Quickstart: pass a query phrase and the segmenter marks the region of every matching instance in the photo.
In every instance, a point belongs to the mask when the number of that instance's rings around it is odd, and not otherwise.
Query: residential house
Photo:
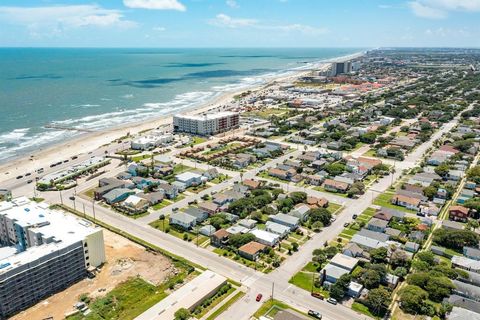
[[[335,192],[341,192],[343,193],[347,191],[350,185],[348,183],[337,181],[330,179],[326,179],[323,184],[323,188],[328,191]]]
[[[231,234],[224,229],[220,229],[214,233],[210,236],[210,241],[212,245],[213,246],[217,247],[221,247],[225,246],[228,242],[228,239],[230,235]]]
[[[420,205],[421,201],[420,199],[410,197],[399,194],[397,194],[392,197],[391,202],[393,204],[400,206],[405,207],[412,210],[418,210]]]
[[[183,212],[172,212],[169,217],[169,224],[178,226],[186,230],[188,230],[192,228],[196,225],[196,217],[194,217],[190,215]]]
[[[257,225],[257,221],[252,219],[242,219],[238,221],[238,223],[239,225],[249,229],[253,229]]]
[[[130,189],[122,188],[118,188],[110,191],[103,196],[103,199],[109,204],[113,204],[118,203],[126,199],[131,195],[136,193]]]
[[[203,173],[203,176],[207,178],[209,181],[214,179],[218,177],[219,175],[219,173],[217,169],[216,168],[213,168],[209,169]]]
[[[198,204],[198,208],[209,213],[211,215],[215,214],[215,213],[219,212],[219,206],[215,203],[212,201],[206,201]]]
[[[170,184],[175,187],[177,188],[175,189],[177,189],[179,193],[183,193],[187,188],[187,185],[185,183],[178,181],[174,181]]]
[[[247,259],[252,261],[256,261],[259,255],[264,251],[266,247],[265,245],[255,241],[252,241],[240,247],[238,250],[239,255]]]
[[[366,251],[356,243],[349,242],[344,248],[342,252],[344,254],[351,257],[356,258],[369,258],[369,255],[367,251]]]
[[[288,171],[277,168],[271,168],[268,170],[268,174],[271,176],[279,178],[285,180],[289,180],[292,175],[292,173]]]
[[[359,297],[360,297],[361,293],[363,289],[363,285],[360,284],[356,282],[351,281],[348,287],[347,296],[351,297],[355,299]]]
[[[315,175],[309,175],[306,177],[306,181],[307,183],[312,185],[319,186],[323,183],[324,179],[324,177],[317,174],[313,174]]]
[[[310,211],[310,207],[308,205],[301,203],[295,206],[293,210],[291,210],[288,214],[298,218],[303,222],[307,220],[309,211]]]
[[[419,250],[420,246],[418,243],[412,242],[410,241],[405,244],[404,249],[409,252],[415,253]]]
[[[142,197],[142,198],[147,200],[150,206],[151,205],[155,205],[159,203],[163,200],[165,196],[163,192],[164,191],[154,191],[156,192],[144,193],[142,192],[137,194],[137,196]]]
[[[265,226],[265,230],[272,233],[279,235],[282,239],[287,237],[290,232],[290,228],[286,226],[275,222],[269,221],[267,221]]]
[[[216,231],[215,227],[214,227],[211,225],[204,225],[206,226],[202,226],[199,230],[199,233],[208,237],[209,237],[215,233]]]
[[[290,228],[291,231],[297,229],[300,223],[300,219],[291,215],[284,214],[282,213],[277,213],[279,214],[269,216],[269,220],[286,226]]]
[[[159,191],[163,191],[165,195],[168,199],[175,199],[178,195],[178,188],[175,186],[171,185],[167,183],[161,183],[158,188]]]
[[[197,186],[201,184],[202,184],[203,180],[202,179],[202,175],[197,173],[191,172],[184,172],[175,176],[175,180],[185,184],[187,188],[191,186]]]
[[[188,207],[184,212],[189,215],[195,217],[196,221],[197,225],[198,224],[204,221],[209,217],[209,213],[199,208],[193,207]]]
[[[480,273],[480,261],[471,259],[466,257],[454,255],[451,259],[453,268],[454,267],[456,267],[469,271]]]
[[[448,180],[457,181],[461,180],[464,174],[464,171],[460,170],[449,170],[446,177]]]
[[[126,198],[122,204],[122,206],[132,213],[144,212],[148,207],[149,206],[149,202],[145,199],[136,195],[131,195]]]
[[[280,242],[280,236],[276,234],[266,231],[258,229],[252,229],[254,230],[250,230],[250,233],[254,235],[256,239],[256,241],[262,244],[272,247],[276,245]]]
[[[383,233],[374,231],[364,228],[363,228],[358,232],[356,233],[359,235],[364,236],[383,242],[385,242],[389,240],[389,236]],[[384,221],[382,220],[381,220],[379,221]]]
[[[380,241],[373,239],[372,238],[360,235],[358,233],[354,235],[350,241],[350,242],[355,243],[361,247],[367,249],[367,250],[374,249],[382,247],[388,247],[388,243]]]
[[[463,251],[464,256],[471,259],[480,261],[480,249],[471,247],[465,247],[464,246]]]
[[[367,227],[367,229],[377,232],[384,232],[388,225],[388,221],[383,220],[375,218],[373,218],[368,222]]]
[[[466,222],[468,220],[469,214],[469,209],[465,207],[461,206],[451,206],[449,210],[449,219],[456,221]]]
[[[253,190],[258,189],[261,185],[261,181],[250,179],[244,179],[242,183],[251,190]]]

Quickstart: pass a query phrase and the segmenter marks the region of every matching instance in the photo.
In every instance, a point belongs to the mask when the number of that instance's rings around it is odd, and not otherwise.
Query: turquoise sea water
[[[57,142],[72,138],[78,133],[71,131],[44,128],[48,125],[83,128],[97,130],[194,108],[226,92],[263,83],[270,77],[299,68],[305,68],[313,63],[362,51],[362,48],[272,49],[48,49],[0,48],[0,161],[27,153]]]

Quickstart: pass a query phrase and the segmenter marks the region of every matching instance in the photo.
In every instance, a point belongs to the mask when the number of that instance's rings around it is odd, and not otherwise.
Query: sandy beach
[[[0,165],[0,182],[10,179],[18,175],[22,175],[28,172],[32,172],[40,168],[46,168],[52,163],[71,158],[73,156],[90,152],[110,143],[115,140],[125,136],[128,134],[134,135],[144,131],[156,128],[163,125],[167,125],[172,123],[173,114],[167,116],[163,116],[149,120],[134,123],[130,123],[117,127],[96,132],[83,134],[73,139],[50,146],[46,148],[12,160],[8,160],[5,164]],[[310,68],[307,70],[302,70],[294,71],[290,74],[271,78],[265,83],[252,87],[226,93],[194,109],[183,113],[196,114],[207,112],[212,112],[216,109],[226,105],[237,95],[247,91],[258,91],[276,82],[288,82],[311,72]],[[337,61],[353,59],[363,54],[363,52],[359,52],[351,55],[318,62],[315,66],[315,70],[326,68],[328,62],[333,60]]]

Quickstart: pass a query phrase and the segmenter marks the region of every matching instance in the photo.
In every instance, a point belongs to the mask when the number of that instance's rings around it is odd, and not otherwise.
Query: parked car
[[[321,300],[324,300],[324,296],[321,294],[316,292],[312,292],[311,295],[312,296]]]
[[[75,200],[75,196],[70,196],[69,199],[73,201]]]
[[[328,302],[334,305],[338,305],[336,304],[338,303],[336,299],[332,298],[328,298],[327,301]]]
[[[75,156],[71,157],[72,160],[74,160],[78,158],[78,156]]]
[[[22,179],[23,177],[24,176],[20,175],[15,178],[17,179]]]
[[[355,219],[359,216],[356,214],[355,214],[351,217],[354,219]]]
[[[349,226],[349,223],[347,221],[344,225],[345,228]]]
[[[313,310],[309,310],[308,313],[308,315],[313,317],[317,319],[322,319],[322,315],[318,312]]]
[[[26,173],[25,176],[30,176],[32,174],[30,173]]]
[[[259,302],[260,302],[263,296],[260,292],[256,297],[256,301]]]
[[[31,179],[27,181],[27,184],[30,184],[34,181]]]

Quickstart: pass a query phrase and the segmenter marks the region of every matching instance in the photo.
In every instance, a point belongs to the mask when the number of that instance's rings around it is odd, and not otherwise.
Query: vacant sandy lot
[[[83,293],[87,293],[92,297],[104,295],[111,290],[117,285],[128,278],[139,275],[144,279],[154,284],[158,284],[175,270],[170,260],[163,256],[148,252],[142,247],[114,233],[104,230],[105,247],[107,262],[103,267],[95,279],[85,279],[67,289],[40,302],[36,305],[22,312],[11,318],[17,320],[39,320],[51,317],[55,320],[64,318],[65,313],[73,310],[73,305],[78,301],[78,297]]]

